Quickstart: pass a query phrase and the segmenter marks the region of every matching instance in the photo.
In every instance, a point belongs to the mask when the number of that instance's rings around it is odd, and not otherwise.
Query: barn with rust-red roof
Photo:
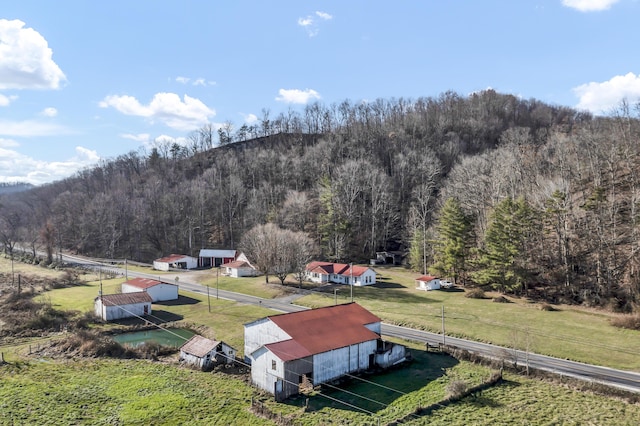
[[[149,294],[154,302],[174,300],[178,299],[178,285],[172,283],[162,282],[157,280],[145,278],[135,278],[124,282],[121,286],[122,293],[128,293],[145,292]]]
[[[381,319],[354,302],[346,304],[271,316],[249,323],[245,325],[245,359],[252,364],[252,382],[257,386],[275,395],[277,400],[281,400],[299,392],[299,388],[302,383],[311,383],[315,385],[332,381],[349,374],[368,370],[374,367],[379,356],[393,345],[385,345],[380,338],[381,326]],[[405,357],[404,347],[397,345],[393,354],[394,362]],[[388,359],[390,353],[386,353]]]

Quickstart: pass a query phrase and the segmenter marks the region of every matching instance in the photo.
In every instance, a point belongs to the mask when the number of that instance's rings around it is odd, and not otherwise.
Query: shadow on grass
[[[187,296],[179,295],[178,299],[175,300],[163,301],[154,302],[154,304],[164,306],[191,305],[201,303],[201,301]]]
[[[364,375],[356,377],[350,376],[345,380],[329,386],[323,386],[321,392],[328,397],[318,395],[309,397],[302,395],[286,400],[287,404],[298,406],[306,404],[308,397],[308,411],[316,411],[325,408],[332,408],[357,412],[361,411],[376,412],[382,410],[404,395],[418,390],[446,374],[445,370],[453,367],[458,364],[458,360],[448,355],[411,349],[413,360],[410,364],[388,370],[384,372]],[[338,401],[343,401],[350,405],[343,404]]]
[[[162,310],[153,310],[151,315],[149,315],[144,319],[155,324],[160,324],[168,322],[184,320],[184,316],[175,314],[171,312]]]

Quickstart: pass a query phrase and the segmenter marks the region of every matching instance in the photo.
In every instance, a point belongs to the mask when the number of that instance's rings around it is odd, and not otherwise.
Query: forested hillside
[[[449,91],[436,98],[378,100],[366,103],[315,104],[271,118],[266,110],[257,125],[235,128],[228,122],[216,132],[210,125],[188,136],[188,146],[161,145],[149,152],[131,152],[59,182],[20,193],[2,196],[0,210],[0,231],[6,252],[18,241],[54,252],[59,248],[93,256],[149,260],[171,253],[196,254],[201,247],[238,248],[243,235],[256,225],[271,222],[285,229],[305,232],[319,244],[322,259],[367,262],[380,250],[405,251],[408,266],[419,272],[434,272],[464,285],[487,285],[506,292],[523,293],[549,300],[604,306],[621,311],[632,311],[640,299],[639,265],[640,131],[637,112],[622,104],[618,112],[607,118],[595,118],[585,113],[488,90],[465,97]]]

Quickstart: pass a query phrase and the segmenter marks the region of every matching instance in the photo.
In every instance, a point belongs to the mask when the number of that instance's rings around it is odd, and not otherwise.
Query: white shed
[[[177,254],[171,254],[171,255],[154,260],[153,265],[153,269],[164,271],[168,271],[172,268],[179,269],[192,269],[197,268],[198,264],[198,259],[190,256]]]
[[[138,292],[128,294],[122,293],[118,294],[102,295],[95,298],[94,303],[95,314],[102,319],[106,321],[149,315],[152,311],[151,308],[152,300],[150,295],[145,292]]]
[[[137,278],[124,282],[121,286],[122,293],[126,293],[147,292],[151,297],[153,302],[174,300],[178,299],[178,286],[174,284],[162,282],[156,280],[145,278]]]
[[[198,335],[194,335],[180,347],[180,360],[204,370],[208,369],[215,364],[230,364],[234,362],[237,351],[225,343],[209,339]]]
[[[427,291],[441,289],[440,279],[436,277],[428,275],[424,275],[416,279],[417,289]]]
[[[367,370],[373,367],[380,337],[381,322],[379,318],[355,303],[345,304],[267,317],[245,325],[245,359],[251,363],[251,372],[252,382],[258,387],[275,395],[277,400],[282,400],[299,392],[299,388],[302,383],[309,383],[313,385],[329,382],[351,373]]]
[[[248,259],[242,252],[235,261],[230,262],[226,263],[221,266],[223,270],[223,274],[233,277],[251,277],[257,275],[257,271],[255,267],[250,263]]]

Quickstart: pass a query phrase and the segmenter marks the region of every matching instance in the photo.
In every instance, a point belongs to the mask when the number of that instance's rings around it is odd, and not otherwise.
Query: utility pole
[[[443,346],[447,345],[446,344],[445,335],[445,314],[444,305],[442,305],[442,312],[441,316],[442,322],[442,332]]]
[[[207,296],[208,304],[208,308],[209,314],[211,311],[210,296],[209,291],[209,287],[210,287],[208,283],[207,284]]]
[[[219,276],[220,268],[219,266],[217,270],[216,281],[216,299],[219,299]]]
[[[335,300],[334,305],[337,305],[337,288],[334,288],[334,298]]]
[[[124,261],[125,267],[125,280],[128,281],[128,271],[127,260],[125,257]]]

